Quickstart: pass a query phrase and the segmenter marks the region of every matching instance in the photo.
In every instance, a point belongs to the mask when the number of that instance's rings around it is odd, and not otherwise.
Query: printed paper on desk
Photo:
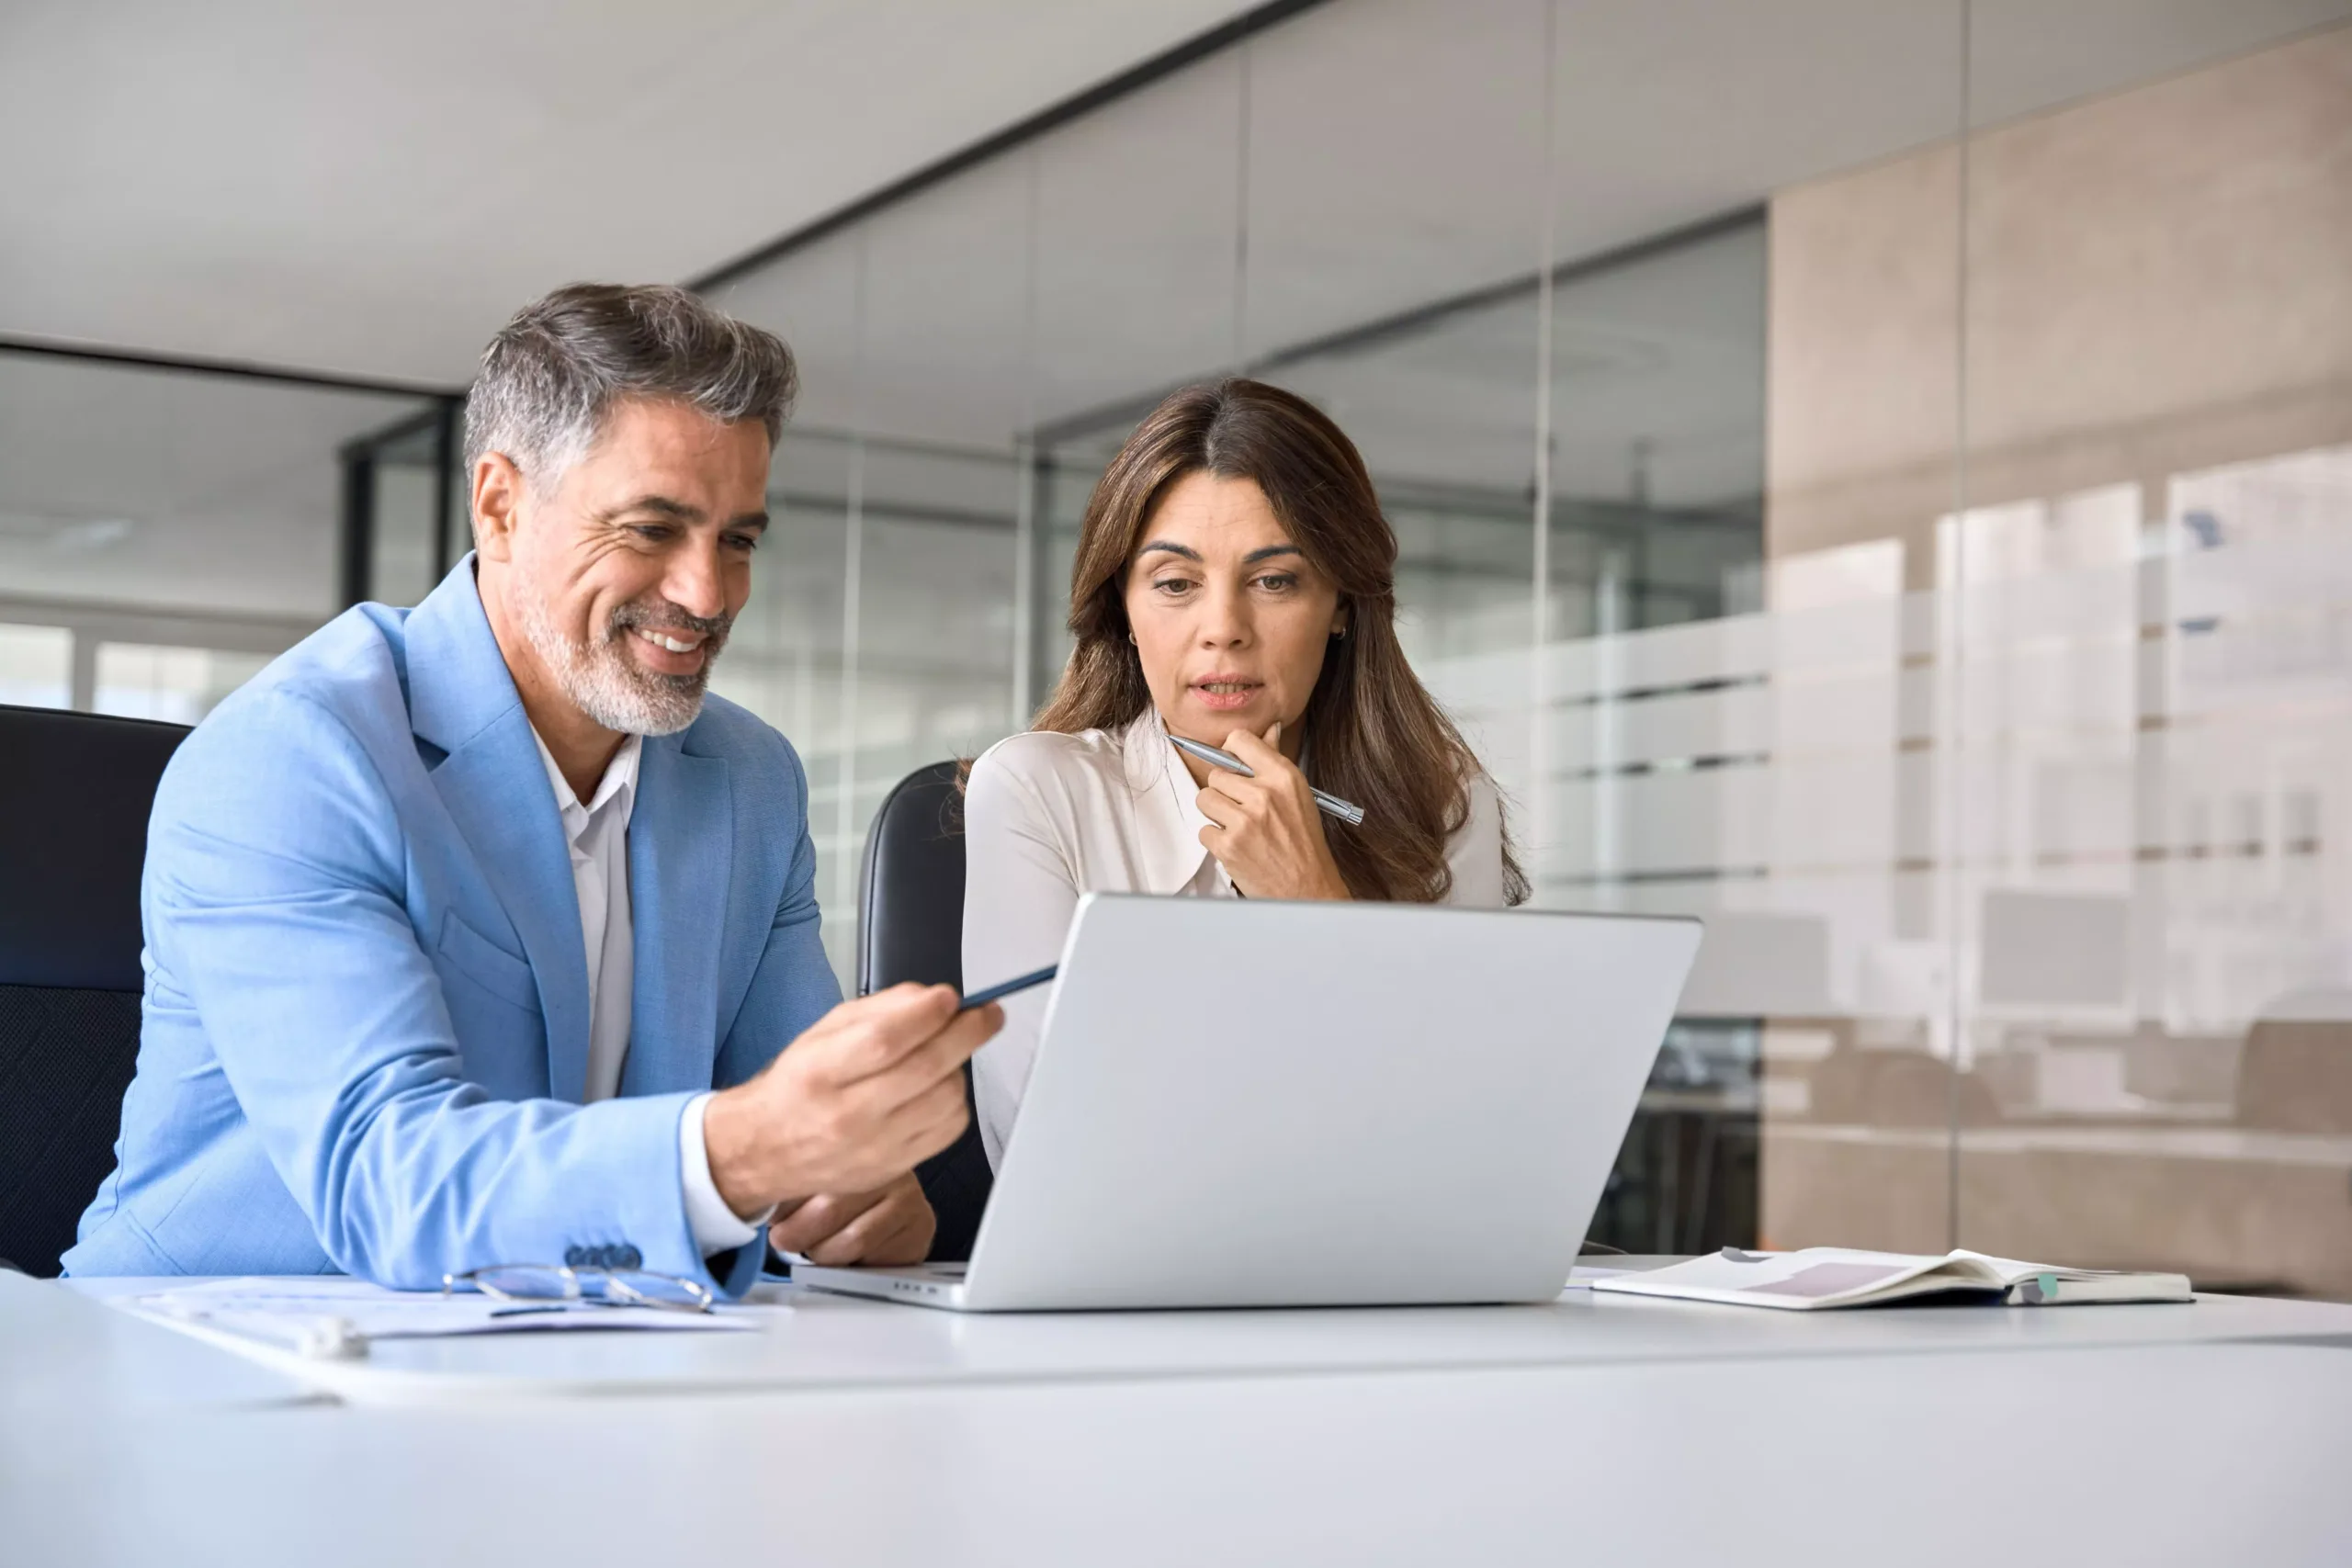
[[[357,1354],[371,1340],[517,1332],[621,1329],[684,1332],[756,1329],[769,1309],[722,1306],[707,1313],[562,1302],[504,1302],[486,1295],[392,1291],[345,1276],[221,1279],[139,1296],[116,1298],[113,1303],[164,1323],[241,1336],[311,1356]]]

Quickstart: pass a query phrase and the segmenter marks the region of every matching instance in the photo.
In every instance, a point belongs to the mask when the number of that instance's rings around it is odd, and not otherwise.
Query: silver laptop
[[[795,1265],[794,1279],[808,1286],[967,1312],[1550,1301],[1564,1288],[1700,943],[1697,920],[1372,903],[1303,903],[1095,895],[1083,897],[1069,937],[1016,1130],[1009,1141],[969,1263],[866,1269]]]

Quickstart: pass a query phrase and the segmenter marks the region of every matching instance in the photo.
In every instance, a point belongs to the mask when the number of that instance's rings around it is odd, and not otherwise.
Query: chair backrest
[[[961,920],[965,884],[965,858],[956,761],[922,767],[894,786],[881,805],[867,838],[862,869],[858,942],[857,989],[861,995],[907,980],[961,986]]]
[[[897,784],[885,799],[868,835],[862,874],[858,937],[857,989],[861,995],[906,980],[961,986],[961,927],[965,884],[965,858],[956,762],[950,761],[922,768]],[[919,1168],[918,1176],[938,1220],[932,1258],[945,1260],[967,1260],[993,1181],[976,1122],[956,1143]]]
[[[165,763],[188,731],[182,726],[0,705],[0,1258],[35,1275],[54,1275],[81,1214],[110,1168],[122,1098],[136,1064],[142,983],[140,886],[152,801]]]

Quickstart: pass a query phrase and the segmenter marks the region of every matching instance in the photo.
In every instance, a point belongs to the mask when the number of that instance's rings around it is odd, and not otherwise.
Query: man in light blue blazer
[[[711,663],[748,596],[772,450],[796,387],[786,345],[676,289],[572,286],[525,310],[491,343],[467,414],[475,550],[413,611],[361,604],[299,645],[214,711],[180,748],[156,795],[142,891],[146,974],[141,1044],[116,1156],[63,1263],[71,1275],[347,1273],[417,1289],[488,1267],[538,1264],[671,1276],[735,1293],[757,1277],[764,1225],[780,1247],[830,1261],[914,1261],[929,1247],[933,1220],[910,1171],[963,1129],[962,1064],[1001,1020],[993,1007],[958,1014],[952,989],[905,986],[844,1005],[820,946],[804,771],[783,736],[705,690]]]

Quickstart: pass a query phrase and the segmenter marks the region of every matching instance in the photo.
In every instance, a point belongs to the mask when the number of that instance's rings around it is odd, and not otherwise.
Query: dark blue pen
[[[1050,981],[1056,977],[1058,965],[1050,965],[1036,971],[1010,979],[965,996],[957,1010],[967,1010]]]

